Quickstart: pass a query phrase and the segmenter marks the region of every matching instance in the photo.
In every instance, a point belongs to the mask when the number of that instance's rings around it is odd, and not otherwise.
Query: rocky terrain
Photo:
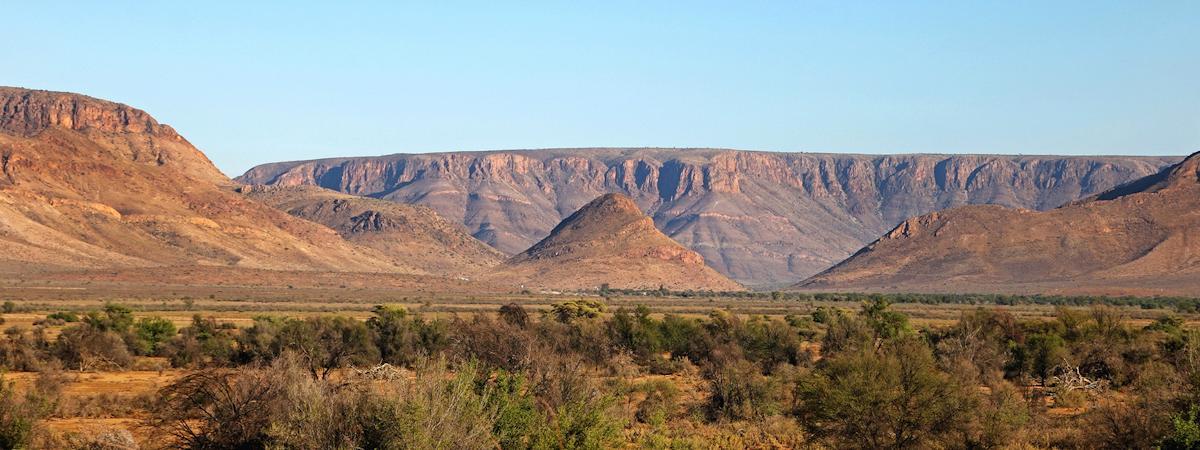
[[[553,229],[549,236],[492,272],[491,279],[497,282],[518,282],[528,287],[592,289],[608,283],[612,288],[654,289],[664,287],[675,290],[742,290],[741,286],[708,267],[701,255],[680,245],[660,232],[632,199],[622,194],[606,194],[586,204]]]
[[[312,186],[257,186],[244,186],[237,191],[250,198],[284,211],[294,216],[330,227],[350,242],[378,250],[393,260],[419,267],[431,274],[460,277],[474,276],[501,263],[506,258],[500,252],[467,234],[462,225],[442,218],[430,208],[350,195]]]
[[[713,149],[604,148],[444,153],[332,159],[266,164],[250,170],[237,180],[248,184],[310,185],[397,202],[426,205],[448,219],[462,222],[473,236],[508,254],[517,254],[547,236],[562,219],[601,194],[612,192],[626,194],[653,218],[658,230],[702,255],[710,266],[734,279],[750,285],[790,284],[830,267],[907,218],[947,208],[971,204],[988,204],[1044,211],[1154,173],[1180,159],[1171,157],[1080,157],[965,155],[845,155],[759,152]]]
[[[349,244],[330,228],[301,220],[234,193],[235,184],[219,172],[204,155],[170,127],[157,123],[149,114],[131,107],[81,95],[0,87],[0,272],[15,273],[84,269],[198,265],[281,270],[345,270],[375,272],[420,272],[419,268],[395,264],[375,250]]]
[[[844,262],[800,284],[799,288],[853,290],[1052,292],[1153,295],[1200,295],[1200,152],[1169,169],[1071,204],[1044,212],[993,206],[967,206],[910,218]]]

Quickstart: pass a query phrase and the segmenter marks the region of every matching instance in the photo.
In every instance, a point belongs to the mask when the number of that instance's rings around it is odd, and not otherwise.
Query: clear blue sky
[[[322,4],[294,1],[243,7],[235,2],[59,2],[13,1],[4,6],[4,44],[0,46],[0,84],[78,92],[131,104],[176,127],[231,176],[262,162],[336,156],[459,150],[591,146],[709,146],[767,150],[876,153],[923,152],[1182,154],[1200,150],[1200,1],[692,2],[454,2]]]

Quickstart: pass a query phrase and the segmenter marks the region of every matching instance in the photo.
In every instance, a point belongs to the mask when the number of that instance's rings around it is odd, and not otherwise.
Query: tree
[[[333,370],[351,363],[361,363],[377,360],[379,351],[371,344],[369,330],[364,323],[349,317],[339,316],[322,316],[299,320],[289,320],[280,330],[277,338],[281,349],[295,351],[307,365],[312,376],[326,379]]]
[[[139,340],[145,344],[147,348],[145,353],[154,354],[158,354],[164,344],[176,335],[177,331],[175,325],[171,321],[161,317],[147,317],[139,320],[135,327],[135,333]]]
[[[390,364],[410,366],[416,362],[419,357],[443,350],[451,345],[445,321],[435,320],[427,323],[418,316],[410,315],[405,309],[378,305],[373,309],[374,317],[369,318],[366,324],[382,361]]]

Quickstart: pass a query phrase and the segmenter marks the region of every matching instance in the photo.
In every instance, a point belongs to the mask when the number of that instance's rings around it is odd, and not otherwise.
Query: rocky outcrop
[[[252,169],[237,180],[245,183],[316,186],[403,203],[425,204],[445,217],[462,222],[474,236],[509,254],[517,254],[548,235],[558,222],[595,197],[612,191],[630,196],[666,235],[701,254],[712,268],[748,284],[792,282],[824,270],[909,217],[966,204],[993,204],[1044,211],[1156,172],[1180,158],[962,155],[847,155],[760,152],[714,149],[605,148],[447,153],[332,159],[268,164]]]
[[[79,131],[90,130],[118,133],[137,133],[177,137],[177,133],[168,126],[160,124],[144,111],[124,105],[75,94],[4,87],[0,87],[0,129],[10,134],[30,136],[52,126]]]
[[[594,289],[604,284],[617,288],[642,289],[712,290],[717,291],[742,290],[741,286],[708,267],[700,255],[685,248],[656,229],[652,220],[645,216],[634,201],[623,194],[605,194],[583,206],[553,229],[550,235],[524,252],[510,259],[492,273],[489,279],[498,283],[518,283],[525,286],[574,289]]]
[[[505,258],[500,252],[468,235],[462,225],[445,219],[427,207],[354,196],[312,186],[272,186],[250,185],[237,189],[245,196],[306,220],[327,226],[352,243],[377,250],[391,260],[410,266],[422,268],[425,272],[436,275],[459,277],[472,277],[501,263]]]

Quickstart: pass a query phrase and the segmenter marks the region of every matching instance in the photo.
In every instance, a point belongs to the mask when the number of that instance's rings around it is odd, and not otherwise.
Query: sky
[[[327,157],[470,150],[602,146],[717,147],[759,150],[864,153],[1184,154],[1200,150],[1200,1],[984,1],[580,2],[254,2],[49,2],[6,0],[3,43],[0,47],[0,85],[75,92],[136,106],[175,128],[232,177],[259,163]]]

